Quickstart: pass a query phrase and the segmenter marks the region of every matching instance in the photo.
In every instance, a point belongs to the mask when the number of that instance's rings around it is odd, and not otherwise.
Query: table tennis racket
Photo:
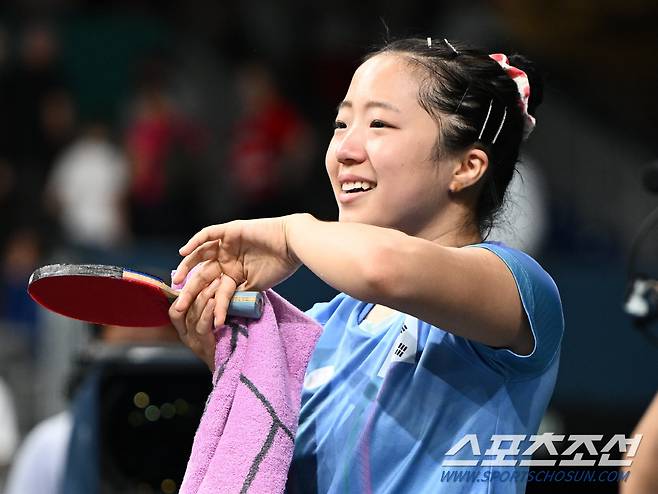
[[[142,327],[162,326],[170,323],[168,312],[170,305],[181,292],[170,287],[161,279],[152,275],[120,267],[103,265],[54,264],[41,267],[33,272],[28,283],[28,292],[35,301],[47,309],[68,317],[97,324],[109,324],[119,326]],[[262,314],[264,300],[261,292],[243,292],[237,291],[233,297],[228,308],[228,315],[258,319]]]

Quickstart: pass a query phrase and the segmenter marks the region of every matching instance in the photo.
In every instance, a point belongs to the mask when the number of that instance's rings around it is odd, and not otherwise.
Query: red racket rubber
[[[168,312],[171,302],[177,298],[178,291],[172,289],[157,277],[113,266],[55,264],[38,269],[31,275],[27,290],[35,301],[46,308],[62,315],[97,324],[109,324],[121,326],[148,327],[165,325],[170,323]]]

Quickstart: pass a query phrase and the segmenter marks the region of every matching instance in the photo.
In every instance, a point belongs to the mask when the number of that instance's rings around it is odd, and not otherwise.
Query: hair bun
[[[509,64],[525,72],[528,78],[530,89],[530,96],[528,102],[528,113],[533,116],[536,116],[536,109],[543,102],[544,79],[543,74],[539,71],[534,63],[520,54],[514,54],[508,57]]]

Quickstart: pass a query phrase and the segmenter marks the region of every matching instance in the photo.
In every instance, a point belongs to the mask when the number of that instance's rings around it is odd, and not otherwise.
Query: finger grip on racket
[[[264,297],[262,292],[252,291],[236,291],[233,296],[229,304],[227,311],[227,316],[237,317],[241,317],[253,319],[259,319],[262,315],[264,304]],[[173,288],[167,286],[163,287],[168,294],[171,303],[177,297],[185,282],[179,284],[175,284]],[[177,271],[172,271],[171,275],[172,279]]]

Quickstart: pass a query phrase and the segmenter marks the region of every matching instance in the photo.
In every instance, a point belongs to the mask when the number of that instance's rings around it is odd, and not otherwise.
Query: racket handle
[[[231,300],[227,312],[228,316],[249,318],[252,319],[259,319],[262,315],[265,300],[262,292],[252,291],[236,291]],[[163,282],[159,282],[159,287],[165,295],[170,303],[174,303],[181,291],[170,287]]]
[[[237,291],[232,298],[227,311],[229,316],[237,317],[241,317],[253,319],[259,319],[262,315],[264,304],[264,296],[262,292],[248,291]]]

